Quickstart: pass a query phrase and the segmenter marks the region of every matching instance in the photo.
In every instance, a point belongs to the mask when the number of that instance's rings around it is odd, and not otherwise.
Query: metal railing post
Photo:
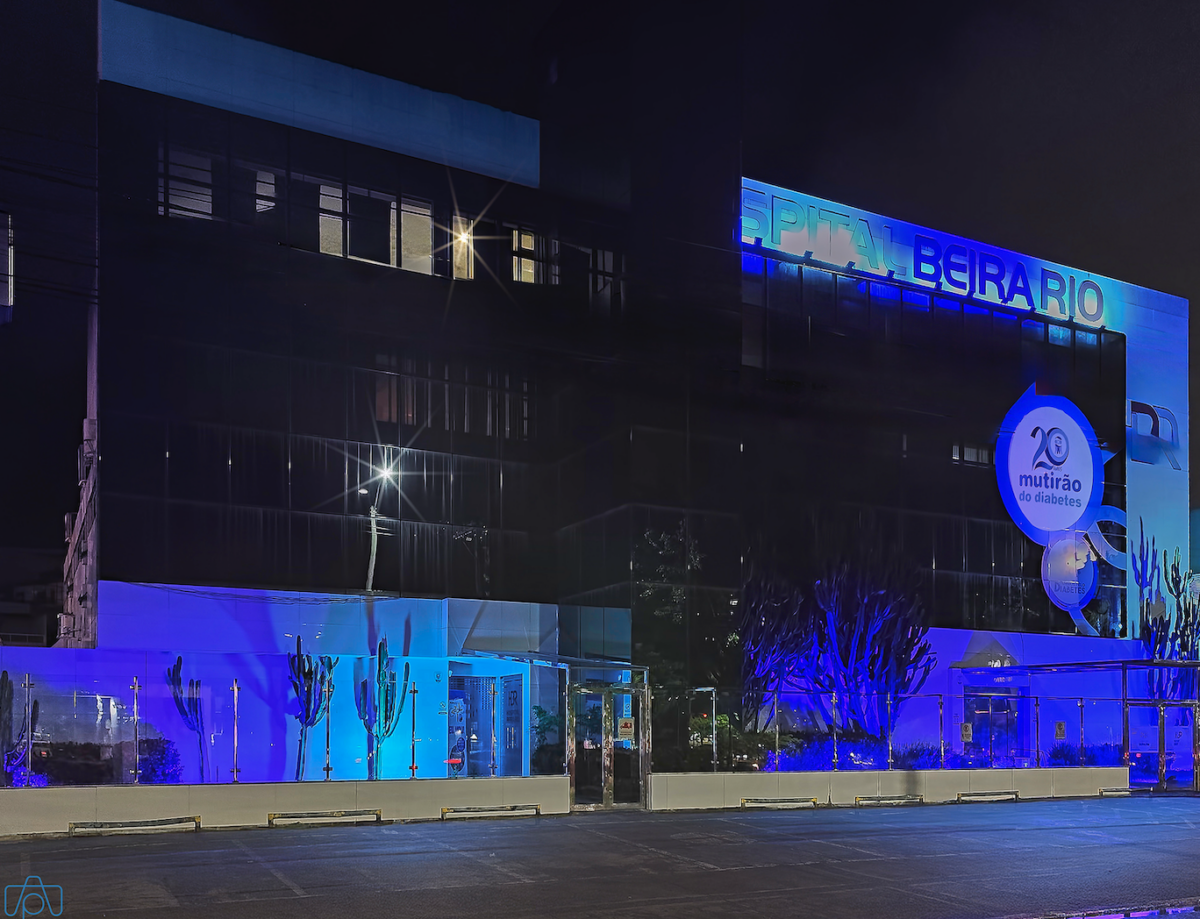
[[[1084,722],[1085,718],[1084,699],[1078,699],[1080,731],[1079,736],[1079,764],[1082,768],[1084,764],[1085,730]]]
[[[775,766],[775,772],[781,771],[779,758],[780,754],[780,695],[777,690],[775,693],[774,714]]]
[[[33,736],[32,705],[31,692],[35,685],[32,681],[29,673],[26,673],[23,687],[26,693],[25,703],[24,720],[25,749],[24,754],[26,774],[26,787],[33,787],[31,778],[32,774],[32,758]]]
[[[234,705],[233,726],[233,766],[231,770],[232,776],[232,783],[236,784],[240,782],[239,776],[240,770],[238,765],[239,743],[239,705],[240,687],[237,679],[235,677],[232,688]]]
[[[1035,766],[1040,769],[1042,764],[1040,742],[1040,697],[1034,697],[1034,734],[1035,756]]]
[[[837,722],[838,722],[837,699],[837,693],[832,693],[833,735],[833,758],[832,767],[833,771],[838,771],[839,760],[838,749]]]
[[[893,711],[893,698],[891,693],[889,692],[886,699],[887,721],[887,747],[888,757],[887,764],[888,770],[892,770],[894,762],[893,755],[893,729],[892,725]]]
[[[712,689],[711,709],[712,717],[711,731],[712,753],[713,773],[718,772],[718,753],[717,730],[717,710],[716,687]]]
[[[938,700],[939,724],[940,750],[940,761],[942,770],[946,768],[946,744],[944,714],[944,694],[938,693]]]
[[[135,675],[131,688],[133,692],[133,731],[134,741],[133,750],[134,754],[133,783],[140,784],[140,752],[139,729],[139,694],[140,686],[139,679]]]
[[[324,718],[325,724],[325,763],[323,769],[325,776],[325,781],[331,781],[331,774],[332,770],[330,753],[331,749],[330,723],[331,717],[331,699],[334,688],[332,677],[327,682],[325,690],[326,696],[325,714]]]

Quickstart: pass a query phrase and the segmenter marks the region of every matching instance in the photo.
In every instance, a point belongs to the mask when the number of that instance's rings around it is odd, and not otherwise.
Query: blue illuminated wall
[[[1126,514],[1130,543],[1136,547],[1140,519],[1160,550],[1179,547],[1185,560],[1189,558],[1187,300],[1087,272],[749,179],[742,180],[740,233],[745,262],[762,256],[949,294],[986,303],[1015,314],[1034,313],[1087,329],[1107,329],[1124,334],[1126,346],[1125,444]],[[1130,634],[1137,630],[1137,597],[1131,557],[1118,550],[1098,549],[1107,562],[1126,567]]]
[[[337,656],[329,721],[332,779],[366,779],[367,735],[357,713],[354,687],[373,673],[372,653],[383,636],[400,679],[407,663],[410,690],[394,732],[383,745],[381,778],[411,778],[414,752],[417,778],[450,777],[448,719],[451,678],[464,677],[520,678],[520,757],[497,774],[529,774],[533,742],[529,714],[535,704],[558,713],[562,697],[559,668],[500,658],[504,654],[550,657],[558,652],[557,608],[553,605],[487,600],[435,600],[100,581],[102,628],[98,649],[0,648],[0,666],[17,683],[16,706],[24,705],[21,684],[29,673],[40,709],[38,729],[41,742],[61,757],[66,743],[76,756],[112,760],[116,782],[131,782],[135,679],[141,739],[169,738],[179,756],[183,783],[200,782],[202,756],[206,783],[231,781],[233,764],[234,682],[238,685],[238,763],[241,782],[293,781],[300,733],[287,657],[301,637],[304,653]],[[204,732],[192,732],[176,707],[166,673],[181,658],[181,685],[200,680]],[[324,779],[325,723],[309,729],[305,776],[310,782]],[[502,764],[506,726],[500,700],[494,720],[498,764]],[[475,741],[487,763],[492,740],[486,718]]]

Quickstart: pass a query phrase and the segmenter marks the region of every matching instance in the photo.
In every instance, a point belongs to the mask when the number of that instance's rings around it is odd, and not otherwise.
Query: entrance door
[[[1128,723],[1130,784],[1151,785],[1161,789],[1195,789],[1197,785],[1195,755],[1198,739],[1194,705],[1175,703],[1161,702],[1130,703],[1127,712]]]
[[[649,743],[646,699],[649,689],[643,684],[586,684],[573,686],[568,710],[572,723],[566,732],[572,743],[568,753],[572,806],[582,810],[620,805],[646,806],[649,765]]]
[[[1014,694],[999,692],[972,692],[968,690],[964,695],[964,723],[971,723],[971,731],[964,735],[964,752],[978,763],[994,768],[1010,768],[1029,765],[1029,756],[1024,737],[1024,724],[1028,719],[1021,718],[1024,698]]]
[[[603,758],[604,740],[603,693],[580,693],[573,695],[572,705],[574,718],[574,749],[572,783],[575,804],[595,806],[603,804],[604,780]]]

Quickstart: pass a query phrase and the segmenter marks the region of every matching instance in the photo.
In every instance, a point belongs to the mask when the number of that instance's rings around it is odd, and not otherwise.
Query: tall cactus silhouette
[[[410,669],[409,662],[405,660],[402,683],[399,687],[393,660],[388,656],[387,635],[381,638],[371,668],[373,672],[357,683],[355,690],[355,701],[358,715],[367,732],[368,746],[368,780],[377,780],[381,773],[381,750],[383,743],[395,730],[404,707],[408,686]]]
[[[13,708],[14,696],[14,685],[6,671],[0,671],[0,785],[11,785],[11,774],[21,763],[25,756],[31,737],[26,737],[26,724],[23,710],[18,724],[14,722]],[[36,730],[39,713],[39,705],[37,700],[32,700],[29,721],[30,734]]]
[[[168,668],[166,672],[166,680],[171,689],[175,704],[180,715],[188,729],[196,733],[198,740],[200,783],[205,783],[205,754],[201,683],[200,679],[189,679],[186,695],[182,683],[182,657],[179,656],[173,668]]]
[[[300,725],[296,770],[296,782],[304,779],[308,729],[328,716],[329,706],[334,687],[332,676],[339,659],[328,656],[316,656],[303,653],[301,639],[298,635],[296,641],[296,654],[288,654],[289,675],[299,706],[296,717]]]

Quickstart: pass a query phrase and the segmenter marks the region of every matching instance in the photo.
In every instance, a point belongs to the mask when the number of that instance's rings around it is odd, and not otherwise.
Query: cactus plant
[[[11,783],[13,773],[25,758],[31,737],[26,736],[26,723],[23,711],[19,724],[14,725],[13,711],[14,685],[6,671],[0,671],[0,784],[7,786]],[[39,703],[33,699],[29,713],[28,725],[30,734],[36,731],[39,713]]]
[[[205,754],[201,683],[200,679],[189,679],[187,691],[185,696],[182,681],[182,657],[178,656],[175,666],[166,670],[166,680],[171,689],[176,708],[188,729],[196,733],[198,738],[200,783],[205,783]]]
[[[408,687],[410,668],[405,660],[402,683],[399,687],[393,661],[388,655],[386,634],[379,642],[376,655],[371,666],[372,673],[357,683],[355,690],[355,701],[358,715],[367,732],[368,748],[368,780],[377,780],[381,773],[381,745],[395,730],[404,707]]]
[[[332,678],[333,671],[339,659],[328,656],[318,656],[302,653],[302,639],[297,635],[295,654],[288,654],[289,675],[298,703],[298,710],[295,715],[300,727],[295,781],[304,781],[308,729],[328,716],[329,706],[334,686]]]

